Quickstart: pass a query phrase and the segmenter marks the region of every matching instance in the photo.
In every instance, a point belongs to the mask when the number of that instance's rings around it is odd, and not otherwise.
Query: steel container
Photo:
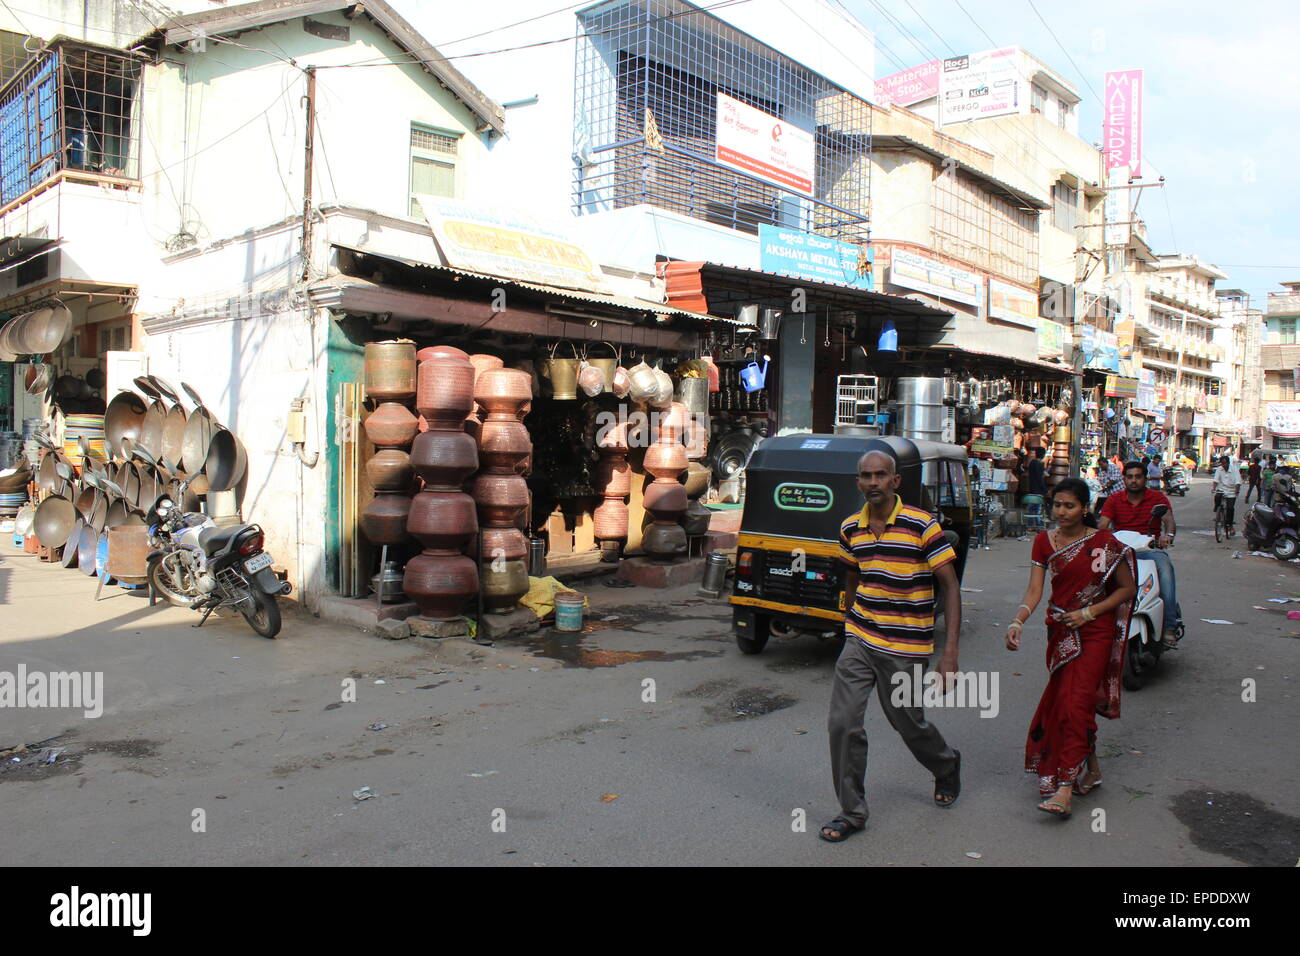
[[[706,561],[703,579],[698,592],[702,596],[721,598],[725,586],[725,582],[729,564],[728,556],[723,552],[711,552]]]

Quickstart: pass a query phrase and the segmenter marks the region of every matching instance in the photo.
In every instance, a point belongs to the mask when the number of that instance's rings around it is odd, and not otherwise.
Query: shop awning
[[[1056,378],[1064,379],[1073,375],[1074,371],[1072,367],[1035,359],[1030,359],[973,349],[947,344],[941,344],[918,349],[903,348],[903,351],[923,351],[931,353],[945,353],[957,356],[968,356],[981,362],[998,366],[999,371],[1006,367],[1010,367],[1034,373],[1049,372]]]

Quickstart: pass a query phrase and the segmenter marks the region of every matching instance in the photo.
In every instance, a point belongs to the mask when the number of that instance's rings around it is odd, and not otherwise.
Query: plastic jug
[[[746,392],[755,392],[765,387],[766,375],[771,357],[765,355],[761,370],[756,361],[744,367],[739,374],[742,385]]]

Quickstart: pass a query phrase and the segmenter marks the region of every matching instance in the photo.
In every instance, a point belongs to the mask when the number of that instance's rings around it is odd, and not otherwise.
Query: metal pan
[[[155,375],[150,374],[146,376],[159,394],[164,398],[173,403],[180,403],[180,399],[177,393],[166,381]]]
[[[197,409],[204,407],[204,403],[196,390],[183,380],[180,385],[193,402]]]
[[[204,472],[208,478],[210,492],[221,492],[233,489],[243,476],[247,465],[246,449],[230,429],[222,428],[213,434],[204,466]]]
[[[99,529],[89,524],[83,527],[77,546],[78,552],[78,568],[87,576],[96,576],[96,553],[99,536],[102,530],[102,524]]]
[[[200,405],[189,414],[182,442],[181,466],[187,474],[196,474],[203,469],[214,432],[220,427],[214,420],[206,408]]]
[[[105,527],[110,528],[121,525],[126,518],[128,511],[126,503],[124,499],[117,499],[108,507],[105,524]]]
[[[42,456],[37,473],[37,483],[39,488],[44,491],[49,491],[57,494],[65,487],[66,483],[59,473],[58,468],[60,461],[59,452],[51,451]]]
[[[130,457],[124,447],[124,441],[133,441],[138,438],[147,409],[145,402],[134,391],[120,391],[107,406],[104,425],[106,442],[113,457]]]
[[[86,520],[87,527],[95,534],[103,530],[106,525],[108,509],[110,504],[108,495],[104,491],[97,489],[90,516]]]
[[[30,354],[44,354],[54,352],[67,338],[72,326],[72,313],[67,307],[60,304],[52,308],[38,310],[29,317],[24,330],[24,341],[29,346]]]
[[[36,321],[44,323],[49,315],[53,315],[51,309],[41,309],[19,316],[15,321],[16,325],[13,331],[11,340],[16,347],[16,351],[20,354],[34,355],[38,353],[36,347],[39,343],[40,337],[30,334]]]
[[[36,395],[48,390],[53,381],[51,366],[44,364],[32,364],[27,367],[24,377],[24,386],[27,394]]]
[[[95,496],[99,494],[98,489],[88,482],[80,491],[74,502],[78,512],[82,519],[89,519],[94,509]]]
[[[157,473],[153,469],[143,468],[140,475],[140,485],[135,501],[136,508],[143,513],[147,513],[157,499],[166,490],[166,482],[158,477]]]
[[[188,416],[183,406],[175,403],[167,412],[163,425],[160,457],[176,461],[182,459],[185,430],[188,420]]]
[[[61,562],[64,568],[76,568],[78,564],[79,552],[79,545],[82,532],[86,525],[83,517],[78,516],[64,546]]]
[[[155,456],[161,454],[163,449],[163,428],[167,414],[166,405],[160,400],[154,400],[146,412],[136,444]]]
[[[147,376],[139,376],[133,379],[133,384],[148,398],[152,400],[159,400],[161,395]]]
[[[42,546],[49,548],[56,548],[65,544],[75,523],[77,514],[75,506],[69,499],[58,495],[52,495],[44,500],[37,509],[33,524],[34,531]]]

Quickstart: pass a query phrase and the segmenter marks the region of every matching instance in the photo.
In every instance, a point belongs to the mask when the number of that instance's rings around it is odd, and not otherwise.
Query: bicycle
[[[1216,542],[1221,543],[1225,536],[1232,537],[1235,533],[1227,521],[1227,496],[1219,493],[1214,515],[1214,530]]]

